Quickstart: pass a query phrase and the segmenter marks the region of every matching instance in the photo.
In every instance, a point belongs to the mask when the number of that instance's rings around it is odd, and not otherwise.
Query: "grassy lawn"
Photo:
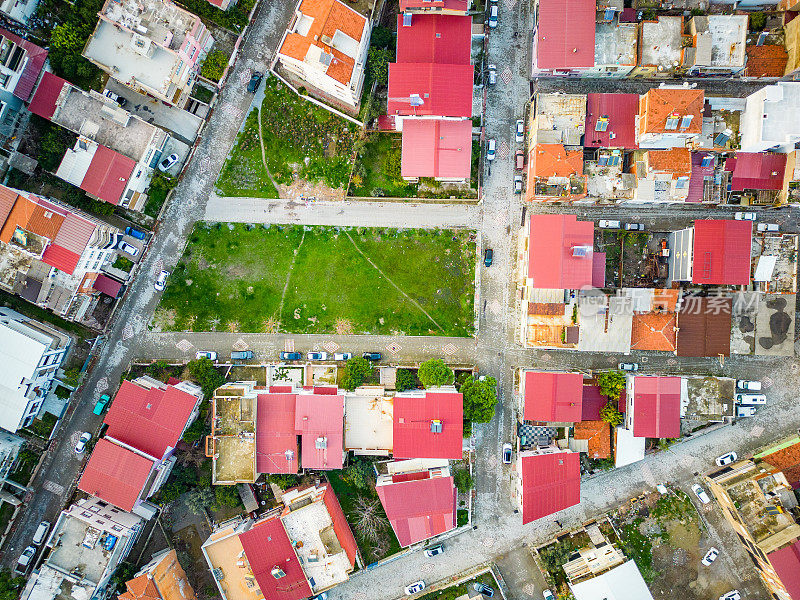
[[[261,109],[261,127],[266,161],[274,180],[281,185],[290,185],[297,177],[313,183],[321,182],[332,188],[344,188],[349,181],[353,145],[357,136],[357,126],[299,97],[274,77],[268,77],[265,83],[265,97]],[[217,183],[218,192],[227,196],[244,196],[276,198],[278,194],[263,166],[258,130],[258,110],[250,112],[229,158],[223,168]]]
[[[199,223],[191,235],[186,253],[173,273],[153,322],[158,328],[170,330],[317,333],[353,333],[468,336],[473,333],[475,247],[470,232],[445,230],[341,229],[330,227],[275,226],[259,227],[244,225]]]

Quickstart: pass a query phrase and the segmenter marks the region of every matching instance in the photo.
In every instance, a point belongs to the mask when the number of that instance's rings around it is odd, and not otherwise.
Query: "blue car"
[[[145,240],[146,234],[139,230],[129,226],[125,230],[125,234],[133,237],[140,240]]]

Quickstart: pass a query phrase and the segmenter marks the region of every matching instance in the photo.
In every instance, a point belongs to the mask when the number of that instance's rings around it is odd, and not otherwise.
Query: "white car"
[[[710,503],[710,499],[708,495],[704,489],[698,484],[694,484],[690,487],[699,500],[704,504]]]
[[[524,141],[524,125],[523,120],[517,120],[515,128],[515,141],[520,142]]]
[[[735,220],[743,220],[756,221],[757,217],[756,213],[752,212],[737,212],[733,215]]]
[[[734,590],[720,596],[719,600],[741,600],[741,596],[739,591],[738,590]]]
[[[172,166],[178,162],[178,156],[176,153],[172,153],[161,161],[159,162],[158,167],[159,171],[165,172],[169,170]]]
[[[196,360],[200,360],[204,358],[213,361],[217,360],[217,352],[213,351],[198,351],[196,354]]]
[[[166,282],[169,275],[169,271],[162,270],[159,274],[154,284],[154,288],[158,291],[163,291],[165,288]]]
[[[496,156],[496,140],[492,138],[487,141],[487,145],[486,158],[489,161],[493,161]]]
[[[511,443],[504,443],[502,449],[502,462],[505,464],[511,464],[512,460],[513,449]]]
[[[488,68],[488,85],[496,85],[496,78],[497,74],[496,69],[496,65],[490,63],[487,68]]]
[[[334,360],[337,361],[346,361],[352,358],[352,353],[347,352],[349,353],[335,353],[334,356]]]
[[[621,229],[622,225],[619,220],[600,220],[598,223],[598,227],[602,229]]]
[[[14,572],[19,575],[26,576],[32,565],[37,550],[32,546],[27,546],[21,555],[14,569]]]
[[[441,544],[437,544],[437,545],[427,548],[424,552],[426,557],[433,557],[443,553],[444,551],[444,546]]]
[[[759,223],[757,226],[757,232],[779,232],[779,225],[774,223]]]
[[[498,6],[494,4],[491,8],[488,22],[489,28],[496,28],[498,24]]]
[[[119,244],[118,249],[122,251],[127,253],[132,256],[137,256],[139,252],[139,248],[136,247],[124,241]]]
[[[544,600],[555,600],[555,598],[553,594],[550,589],[545,589],[543,592],[543,596]]]
[[[80,436],[78,441],[74,449],[75,453],[79,455],[84,453],[87,444],[91,439],[91,432],[83,432]]]
[[[715,547],[711,547],[701,560],[701,563],[705,566],[709,566],[715,561],[719,554],[719,551]]]
[[[521,175],[515,175],[514,178],[514,193],[517,194],[521,194],[523,189],[523,179]]]
[[[724,466],[732,463],[738,460],[738,456],[736,452],[732,451],[730,452],[718,457],[715,461],[718,466]]]
[[[328,356],[326,352],[319,352],[316,351],[307,353],[307,359],[315,361],[322,361],[327,360]]]
[[[420,592],[425,589],[426,585],[424,581],[420,580],[409,585],[405,588],[406,595],[412,595]]]
[[[618,365],[618,369],[622,371],[638,371],[639,369],[639,364],[637,363],[619,363]]]
[[[739,418],[750,417],[754,416],[757,410],[755,406],[737,406],[736,411],[736,417]]]
[[[753,391],[757,392],[762,390],[762,385],[761,381],[751,380],[737,380],[736,384],[737,388],[744,390]]]

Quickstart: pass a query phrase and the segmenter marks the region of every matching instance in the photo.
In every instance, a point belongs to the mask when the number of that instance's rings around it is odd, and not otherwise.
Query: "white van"
[[[736,417],[741,418],[754,416],[756,412],[756,406],[738,406],[736,410]]]
[[[736,394],[736,402],[742,405],[762,405],[766,404],[766,396],[763,394]]]
[[[32,541],[33,545],[38,546],[43,542],[51,526],[51,523],[47,521],[42,521],[35,532],[33,536]]]

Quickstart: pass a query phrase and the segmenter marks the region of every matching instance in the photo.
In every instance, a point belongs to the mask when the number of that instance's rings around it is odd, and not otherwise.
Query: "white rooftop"
[[[591,579],[575,584],[569,584],[575,600],[654,600],[634,561],[630,560],[620,565]]]
[[[45,337],[38,332],[31,331],[35,336],[23,333],[24,329],[30,329],[18,323],[0,323],[0,427],[13,431],[17,429],[27,407],[24,390],[19,388],[24,380],[32,378],[44,354],[50,348],[50,342],[46,343],[42,340],[36,338]],[[25,328],[20,331],[17,327]]]
[[[622,427],[617,427],[617,439],[615,451],[615,467],[617,468],[625,466],[644,459],[646,438],[633,436],[633,431]]]

